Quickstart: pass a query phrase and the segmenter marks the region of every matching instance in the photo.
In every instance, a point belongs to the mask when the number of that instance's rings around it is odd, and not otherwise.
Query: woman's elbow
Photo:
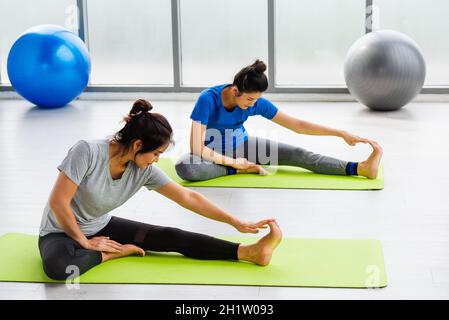
[[[194,206],[197,201],[197,192],[187,189],[185,193],[184,193],[182,197],[177,203],[183,207],[188,208]]]

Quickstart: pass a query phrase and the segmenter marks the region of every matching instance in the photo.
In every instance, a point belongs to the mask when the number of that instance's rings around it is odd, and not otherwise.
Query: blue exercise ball
[[[344,67],[344,76],[349,92],[361,103],[374,110],[383,111],[396,110],[408,104],[421,90],[425,81],[426,67],[424,58],[417,44],[409,37],[399,32],[391,30],[378,30],[364,35],[352,45],[347,54]]]
[[[46,108],[54,108],[64,106],[74,99],[84,90],[88,83],[91,66],[90,58],[86,45],[77,35],[62,27],[54,25],[40,25],[31,28],[26,31],[15,41],[8,55],[7,68],[9,78],[14,89],[24,98],[38,106]]]

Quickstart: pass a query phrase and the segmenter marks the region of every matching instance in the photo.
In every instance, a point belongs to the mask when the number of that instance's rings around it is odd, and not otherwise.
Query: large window
[[[76,0],[0,0],[0,57],[1,83],[10,83],[7,73],[7,60],[8,54],[15,40],[27,29],[36,25],[43,24],[54,24],[63,26],[77,33],[78,23],[76,4]]]
[[[88,43],[92,61],[91,84],[144,85],[162,85],[169,86],[173,84],[173,72],[171,16],[171,3],[167,0],[88,0],[87,8]]]
[[[78,12],[84,23],[80,29],[92,58],[91,90],[107,91],[109,87],[130,90],[195,91],[202,87],[231,82],[236,72],[256,59],[263,59],[267,64],[271,90],[275,92],[325,92],[331,88],[333,92],[346,92],[343,71],[344,61],[348,50],[357,39],[365,34],[367,5],[372,3],[378,15],[374,25],[382,29],[392,29],[409,35],[421,48],[427,64],[426,86],[443,86],[442,93],[449,89],[449,21],[446,16],[449,11],[449,2],[443,0],[194,0],[0,0],[0,84],[9,84],[7,73],[7,57],[14,40],[27,29],[38,24],[58,24],[78,33]],[[10,90],[9,86],[1,86],[0,90]]]
[[[354,41],[365,33],[365,1],[359,0],[346,0],[342,1],[330,0],[304,0],[300,1],[282,0],[275,0],[275,46],[276,86],[333,86],[344,85],[343,66],[347,51]]]
[[[425,85],[449,85],[449,21],[448,23],[449,3],[447,0],[434,0],[430,1],[418,0],[375,0],[374,3],[379,9],[379,26],[383,29],[393,29],[406,34],[413,38],[418,44],[422,51],[426,61],[427,72]]]
[[[267,1],[255,0],[180,0],[180,25],[182,65],[181,82],[183,86],[206,86],[215,84],[231,82],[235,73],[245,66],[252,63],[257,58],[267,60],[268,45],[267,41],[268,37],[267,16]]]

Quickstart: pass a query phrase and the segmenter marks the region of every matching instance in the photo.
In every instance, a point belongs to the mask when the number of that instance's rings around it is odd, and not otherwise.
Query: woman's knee
[[[44,260],[43,261],[43,268],[45,273],[50,279],[57,280],[66,280],[70,274],[72,274],[71,268],[67,268],[72,265],[62,257],[56,257],[54,258],[48,258]]]
[[[193,167],[193,165],[181,163],[177,163],[175,166],[176,171],[179,177],[180,177],[184,180],[192,181],[196,180],[196,173]]]
[[[191,154],[187,155],[180,158],[175,165],[175,169],[179,177],[183,178],[181,179],[192,181],[199,180],[200,166],[200,165],[194,163],[198,161],[197,157]]]

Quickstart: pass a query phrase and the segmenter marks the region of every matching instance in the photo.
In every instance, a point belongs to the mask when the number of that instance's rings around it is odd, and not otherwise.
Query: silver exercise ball
[[[359,102],[372,109],[382,111],[397,110],[411,101],[420,91],[424,83],[426,71],[425,61],[416,43],[409,37],[399,32],[391,30],[378,30],[364,35],[352,45],[347,54],[344,67],[345,81],[350,92]]]

